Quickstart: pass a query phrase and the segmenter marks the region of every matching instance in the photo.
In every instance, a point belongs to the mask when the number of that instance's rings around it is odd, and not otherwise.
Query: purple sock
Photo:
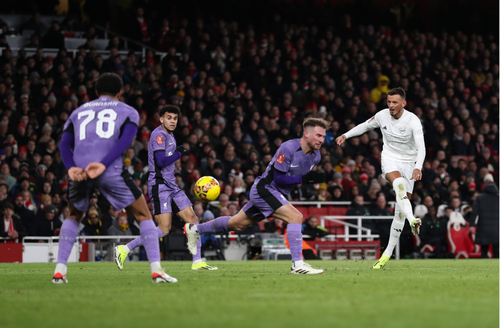
[[[142,244],[142,242],[141,237],[138,237],[126,244],[130,251],[137,247],[141,246]],[[159,227],[156,227],[156,231],[158,235],[158,238],[162,238],[165,236]]]
[[[206,223],[200,224],[197,226],[199,234],[214,234],[218,232],[227,232],[228,230],[228,222],[230,217],[228,216],[217,217],[216,219]]]
[[[301,228],[301,224],[295,223],[290,223],[287,227],[287,237],[292,257],[292,261],[298,261],[302,260],[302,241],[303,243]]]
[[[201,260],[201,238],[200,238],[197,243],[197,254],[195,255],[193,255],[193,261],[200,260]]]
[[[159,246],[158,235],[155,224],[152,220],[145,220],[140,223],[141,236],[141,240],[144,247],[145,247],[149,262],[149,263],[156,262],[160,262],[160,257]]]
[[[63,223],[62,227],[60,231],[59,240],[59,245],[58,258],[57,263],[60,263],[66,265],[78,233],[79,223],[74,220],[66,219]]]

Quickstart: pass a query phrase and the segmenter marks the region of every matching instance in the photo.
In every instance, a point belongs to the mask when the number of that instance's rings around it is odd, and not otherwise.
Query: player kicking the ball
[[[391,226],[391,232],[388,245],[380,259],[373,265],[373,269],[380,269],[384,267],[392,255],[395,246],[404,226],[405,216],[409,221],[413,235],[419,234],[420,230],[421,220],[414,217],[410,201],[415,181],[421,180],[422,176],[421,170],[426,154],[422,126],[420,121],[416,115],[404,109],[406,102],[404,89],[398,87],[390,90],[388,94],[388,108],[379,112],[367,121],[355,127],[335,140],[341,146],[348,138],[361,135],[371,129],[380,128],[383,137],[382,166],[382,175],[392,186],[396,194],[397,203],[394,214],[394,219]]]
[[[255,223],[271,216],[289,223],[286,230],[293,262],[291,270],[291,274],[321,274],[324,270],[313,268],[302,260],[302,235],[301,228],[303,221],[302,214],[288,202],[286,197],[295,185],[301,183],[308,183],[312,184],[324,182],[326,174],[311,170],[319,163],[321,156],[319,150],[325,138],[326,130],[331,126],[329,122],[319,118],[306,118],[303,124],[303,137],[299,139],[293,139],[283,143],[276,152],[263,175],[256,179],[250,191],[250,201],[234,217],[224,216],[203,224],[186,224],[184,229],[188,238],[188,247],[193,255],[198,251],[196,246],[201,234],[212,234],[230,231],[241,231]]]
[[[149,167],[148,191],[150,198],[153,202],[153,213],[158,226],[156,229],[157,237],[162,238],[170,232],[172,223],[172,213],[178,215],[185,223],[196,223],[198,220],[193,210],[191,202],[185,194],[178,186],[175,182],[175,162],[183,155],[188,153],[184,146],[181,145],[177,147],[173,132],[177,126],[180,111],[178,107],[173,105],[166,105],[160,111],[160,119],[161,125],[152,132],[148,145]],[[143,244],[142,236],[135,239],[126,245],[122,245],[115,247],[115,261],[119,269],[123,269],[124,262],[129,252],[133,249]],[[197,241],[197,252],[193,253],[193,259],[192,270],[217,270],[217,267],[210,266],[205,262],[201,260],[201,241]]]
[[[63,162],[68,171],[69,179],[69,190],[70,218],[64,221],[60,233],[58,258],[52,282],[56,284],[66,283],[67,261],[76,239],[79,225],[82,220],[84,212],[88,210],[90,195],[94,188],[98,188],[114,208],[125,208],[133,214],[140,224],[141,237],[147,253],[151,269],[153,283],[178,282],[175,278],[171,277],[164,272],[160,265],[159,245],[155,226],[150,214],[144,197],[127,172],[123,171],[121,155],[130,145],[137,133],[139,118],[138,112],[133,108],[119,101],[124,83],[118,75],[111,73],[105,73],[96,81],[95,90],[99,98],[83,105],[76,109],[70,116],[65,125],[62,139],[60,143],[60,151]]]

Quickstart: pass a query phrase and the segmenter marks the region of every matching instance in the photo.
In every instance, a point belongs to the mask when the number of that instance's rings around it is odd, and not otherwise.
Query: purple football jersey
[[[121,102],[106,96],[100,98],[82,105],[73,112],[68,119],[64,127],[64,131],[72,132],[75,138],[74,151],[73,157],[76,165],[81,168],[85,169],[88,164],[92,162],[101,162],[104,157],[108,154],[118,141],[125,125],[131,123],[138,125],[139,117],[137,110]],[[105,171],[121,172],[123,167],[122,158],[119,156]]]
[[[160,151],[164,151],[166,157],[173,156],[177,148],[176,141],[174,136],[165,131],[160,124],[151,134],[148,146],[149,181],[150,186],[162,183],[166,185],[167,189],[172,191],[180,189],[175,182],[175,162],[162,168],[156,165],[155,154]]]
[[[256,179],[254,185],[263,184],[268,185],[272,188],[277,190],[287,197],[294,186],[293,184],[277,184],[274,180],[274,175],[276,170],[291,176],[303,176],[313,169],[313,167],[319,163],[321,159],[321,155],[318,150],[314,150],[312,154],[308,155],[301,150],[300,139],[293,139],[283,143],[280,147],[279,147],[265,171],[261,176]]]

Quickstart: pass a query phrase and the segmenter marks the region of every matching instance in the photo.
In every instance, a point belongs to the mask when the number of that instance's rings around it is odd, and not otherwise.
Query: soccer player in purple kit
[[[153,283],[177,282],[177,280],[165,273],[161,267],[160,261],[159,244],[155,226],[150,214],[144,197],[127,172],[123,170],[121,155],[130,145],[137,134],[139,118],[138,112],[133,108],[119,101],[124,83],[118,75],[111,73],[105,73],[100,76],[96,82],[95,89],[99,98],[83,105],[76,109],[70,116],[65,125],[62,139],[60,143],[60,151],[63,162],[68,171],[69,179],[69,191],[70,217],[64,221],[60,233],[58,258],[52,282],[56,284],[66,283],[67,261],[77,236],[79,224],[89,207],[90,195],[94,188],[98,188],[114,208],[125,208],[135,216],[140,225],[141,237],[147,253],[151,269]]]
[[[324,270],[313,268],[302,260],[302,237],[301,228],[303,221],[302,214],[287,201],[286,197],[295,185],[301,183],[308,183],[312,184],[324,182],[326,174],[311,170],[320,162],[321,156],[319,150],[325,139],[326,131],[331,123],[320,118],[306,118],[303,123],[303,134],[302,138],[293,139],[283,143],[276,152],[264,173],[256,179],[250,191],[250,201],[234,217],[224,216],[200,225],[187,223],[184,228],[188,239],[188,247],[192,254],[196,254],[197,250],[196,246],[201,234],[211,234],[230,231],[241,231],[249,226],[270,216],[287,222],[287,236],[292,256],[291,274],[321,274]]]
[[[148,193],[153,202],[153,213],[158,224],[156,230],[158,238],[162,238],[170,232],[172,221],[172,214],[177,214],[185,223],[196,223],[198,220],[192,208],[192,204],[187,196],[178,186],[175,182],[175,162],[183,155],[188,153],[183,145],[177,146],[173,133],[177,125],[180,113],[179,107],[172,105],[166,105],[160,111],[160,120],[161,124],[152,132],[148,146],[149,177],[148,182]],[[142,244],[142,238],[138,237],[126,245],[120,245],[115,248],[115,261],[119,269],[123,269],[124,262],[129,252]],[[201,240],[197,242],[197,252],[193,256],[192,270],[217,270],[217,267],[209,266],[206,262],[201,260]]]

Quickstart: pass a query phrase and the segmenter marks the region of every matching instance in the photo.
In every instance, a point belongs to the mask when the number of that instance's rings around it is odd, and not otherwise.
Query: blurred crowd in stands
[[[67,174],[57,149],[65,121],[77,107],[96,98],[94,83],[102,72],[115,72],[124,79],[124,88],[121,100],[137,109],[140,114],[139,132],[135,141],[123,156],[124,164],[142,190],[147,191],[147,144],[152,130],[159,125],[159,109],[166,104],[178,105],[182,112],[175,135],[178,145],[183,144],[190,152],[176,162],[176,183],[196,202],[191,186],[201,176],[212,175],[221,183],[220,205],[204,207],[195,203],[200,219],[235,214],[246,201],[254,179],[262,173],[280,145],[287,140],[301,136],[303,118],[313,115],[322,117],[333,123],[321,150],[322,160],[316,169],[326,172],[327,182],[317,185],[298,185],[290,195],[290,200],[351,201],[354,215],[387,215],[387,202],[394,200],[393,189],[380,175],[381,133],[375,130],[347,141],[344,148],[334,144],[335,138],[385,108],[388,89],[401,86],[407,91],[407,109],[420,117],[424,130],[427,153],[422,180],[416,183],[411,202],[429,209],[425,220],[435,220],[438,206],[444,204],[450,211],[459,211],[474,225],[470,211],[476,198],[487,185],[498,183],[499,121],[499,56],[497,36],[454,32],[431,33],[369,25],[354,25],[347,14],[341,21],[324,26],[284,22],[278,14],[271,14],[269,28],[264,31],[251,24],[243,26],[235,21],[192,19],[169,20],[155,15],[155,20],[138,7],[130,24],[129,36],[166,53],[163,58],[149,50],[144,61],[131,51],[126,55],[118,55],[124,44],[119,38],[110,37],[109,55],[98,55],[92,44],[96,29],[86,28],[87,43],[72,58],[63,47],[56,56],[46,56],[42,47],[59,48],[65,43],[60,32],[79,25],[74,19],[44,27],[36,25],[36,15],[26,25],[38,32],[32,39],[36,52],[32,57],[22,50],[14,57],[0,34],[0,46],[4,46],[0,60],[0,202],[18,215],[28,235],[53,236],[69,213],[67,205]],[[95,212],[83,221],[82,230],[89,235],[137,229],[130,220],[114,220],[123,212],[112,208],[96,189],[92,202]]]

